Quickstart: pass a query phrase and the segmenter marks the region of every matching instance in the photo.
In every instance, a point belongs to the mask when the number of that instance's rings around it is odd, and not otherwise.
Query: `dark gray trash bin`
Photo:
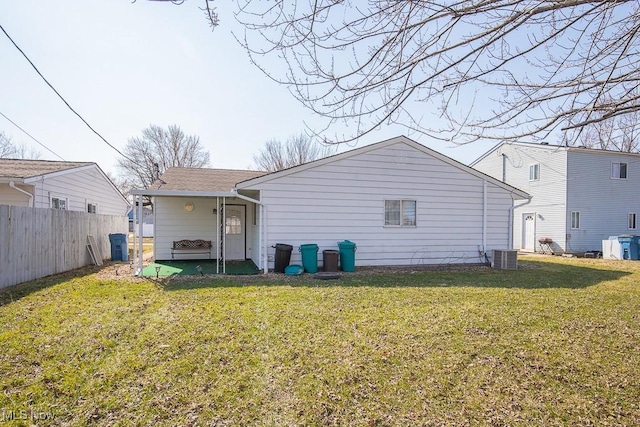
[[[278,273],[285,273],[285,268],[290,264],[291,253],[293,249],[293,245],[283,244],[275,244],[276,253],[275,254],[274,271]]]

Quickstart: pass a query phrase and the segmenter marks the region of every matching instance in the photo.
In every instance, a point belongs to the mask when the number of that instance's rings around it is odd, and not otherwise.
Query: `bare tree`
[[[15,148],[12,142],[10,137],[5,134],[4,132],[0,131],[0,158],[13,158],[15,153]]]
[[[118,166],[122,171],[123,179],[134,188],[149,188],[168,167],[191,167],[198,168],[208,166],[210,159],[209,153],[205,151],[197,136],[188,136],[176,125],[170,125],[166,130],[156,125],[152,125],[142,131],[142,136],[130,138],[123,152],[127,157],[118,159]]]
[[[640,152],[640,111],[610,118],[609,120],[597,121],[583,128],[569,132],[563,135],[565,141],[570,141],[575,140],[577,144],[590,148],[635,153]]]
[[[335,137],[336,142],[355,139],[387,123],[402,123],[411,131],[427,134],[435,138],[461,143],[487,138],[496,139],[540,140],[597,122],[606,122],[640,110],[640,97],[636,90],[640,82],[640,3],[636,0],[453,0],[427,1],[403,0],[322,0],[305,2],[241,0],[236,18],[245,26],[245,33],[236,37],[246,48],[253,63],[272,79],[290,87],[293,95],[304,105],[327,119],[327,133],[336,124],[348,123],[356,128],[351,134]],[[426,117],[428,112],[439,113],[437,120]]]
[[[253,157],[254,165],[257,169],[266,171],[273,172],[295,166],[325,157],[333,153],[332,147],[322,145],[303,133],[301,134],[289,137],[285,143],[278,140],[271,140],[267,141],[259,153]]]
[[[40,159],[41,153],[23,143],[21,144],[17,144],[13,143],[11,137],[7,136],[4,132],[0,131],[0,158],[29,159],[35,160]]]

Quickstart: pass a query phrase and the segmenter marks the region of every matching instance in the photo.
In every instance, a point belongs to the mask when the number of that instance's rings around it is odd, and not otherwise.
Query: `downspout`
[[[488,185],[487,181],[483,181],[483,213],[482,236],[482,247],[481,262],[483,256],[486,260],[486,256],[487,234],[487,223],[488,221],[487,216],[488,206],[487,208],[488,196]]]
[[[509,226],[508,227],[508,248],[509,250],[513,249],[513,213],[516,208],[519,208],[524,206],[530,203],[531,201],[531,195],[527,200],[519,205],[513,205],[509,208],[508,219]]]
[[[10,181],[9,184],[9,186],[13,189],[26,195],[29,197],[28,207],[34,207],[33,204],[33,200],[34,198],[32,194],[16,186],[14,181]]]

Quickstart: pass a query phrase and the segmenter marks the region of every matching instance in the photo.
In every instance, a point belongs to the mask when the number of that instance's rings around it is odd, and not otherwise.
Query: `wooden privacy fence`
[[[93,235],[104,259],[109,259],[111,254],[109,233],[128,233],[128,220],[127,216],[101,215],[62,210],[0,205],[0,288],[83,267],[92,263],[91,257],[87,249],[87,235]]]

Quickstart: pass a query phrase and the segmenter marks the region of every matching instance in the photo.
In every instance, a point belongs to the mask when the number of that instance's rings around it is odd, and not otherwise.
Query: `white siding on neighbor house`
[[[273,260],[274,251],[271,247],[277,243],[293,244],[292,263],[301,263],[298,247],[302,244],[319,244],[318,258],[321,264],[323,249],[338,249],[337,241],[350,240],[357,244],[356,265],[388,265],[474,263],[482,262],[483,198],[483,180],[462,169],[446,163],[404,143],[400,142],[302,170],[250,186],[261,191],[261,200],[267,207],[269,259]],[[490,184],[487,193],[487,251],[507,247],[508,223],[507,212],[513,201],[507,191]],[[416,227],[385,227],[385,200],[415,200],[417,205]]]
[[[474,168],[502,181],[504,168],[505,182],[532,195],[531,202],[513,210],[513,249],[523,249],[523,214],[532,213],[535,217],[535,235],[534,242],[536,250],[539,250],[538,238],[549,237],[555,242],[553,246],[555,251],[560,252],[565,250],[566,224],[565,208],[567,191],[565,178],[566,174],[566,151],[543,145],[504,144],[473,165]],[[530,166],[534,164],[539,164],[539,180],[530,180]],[[518,201],[515,205],[520,205],[523,201]]]
[[[29,205],[29,197],[15,189],[11,188],[8,183],[0,183],[0,205],[8,205],[28,207]],[[28,185],[16,184],[16,187],[28,192],[33,192],[33,186]]]
[[[52,196],[68,199],[67,210],[87,212],[87,203],[97,204],[97,214],[120,215],[125,215],[129,207],[127,202],[112,186],[97,168],[87,168],[63,174],[57,174],[49,177],[44,176],[42,180],[35,182],[35,207],[46,208],[51,207],[50,202]]]
[[[640,235],[640,230],[629,230],[627,224],[628,214],[633,212],[640,215],[640,157],[621,153],[599,152],[588,151],[582,152],[573,150],[569,152],[568,165],[568,197],[566,218],[569,225],[567,231],[570,237],[567,243],[569,250],[576,252],[596,250],[602,250],[602,241],[613,235],[627,234]],[[624,162],[628,164],[627,179],[611,179],[611,162]],[[570,228],[572,211],[580,211],[580,228],[576,230]]]
[[[173,242],[184,239],[193,240],[199,239],[212,241],[212,258],[216,257],[216,246],[217,236],[216,232],[218,215],[213,213],[213,209],[218,209],[215,197],[162,197],[154,198],[155,223],[154,256],[156,260],[172,260],[171,250]],[[258,250],[254,236],[253,215],[253,204],[237,198],[226,198],[226,205],[246,205],[246,257],[252,259],[257,257]],[[187,254],[176,252],[175,259],[200,259],[205,258],[209,255],[197,254]],[[193,203],[194,209],[190,212],[185,211],[184,207],[186,203]],[[220,198],[220,207],[224,199]]]

